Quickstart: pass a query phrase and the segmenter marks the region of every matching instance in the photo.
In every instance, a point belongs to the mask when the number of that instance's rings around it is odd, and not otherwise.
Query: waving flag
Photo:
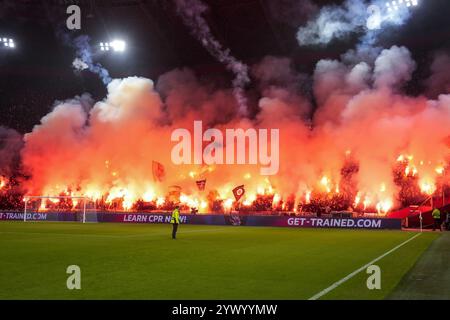
[[[204,180],[200,180],[196,181],[197,186],[200,191],[206,190],[205,189],[206,183],[206,179],[202,179]]]
[[[160,182],[163,181],[163,180],[165,176],[165,170],[164,166],[160,163],[156,161],[152,161],[152,169],[154,181]]]
[[[233,189],[232,191],[237,202],[238,201],[241,199],[241,198],[245,193],[244,185],[240,185],[242,186],[239,186]]]

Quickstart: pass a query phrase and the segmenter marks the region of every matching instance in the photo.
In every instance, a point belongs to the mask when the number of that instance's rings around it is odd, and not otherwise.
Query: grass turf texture
[[[97,223],[93,224],[42,222],[0,222],[0,299],[307,299],[313,295],[411,237],[414,233],[395,231],[370,231],[327,229],[310,229],[181,225],[177,240],[170,240],[171,225]],[[367,273],[362,272],[326,295],[321,299],[382,299],[391,292],[437,235],[430,233],[424,233],[377,263],[382,269],[382,290],[368,290],[366,286]],[[66,285],[66,268],[70,265],[81,266],[81,290],[67,290]]]

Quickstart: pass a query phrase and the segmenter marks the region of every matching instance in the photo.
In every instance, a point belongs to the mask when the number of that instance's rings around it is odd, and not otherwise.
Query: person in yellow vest
[[[170,223],[171,223],[173,227],[172,232],[172,239],[176,239],[177,229],[178,231],[178,226],[180,222],[179,214],[180,214],[179,206],[177,205],[173,211],[172,214]]]
[[[433,227],[433,231],[437,230],[436,229],[440,230],[440,226],[441,214],[440,210],[437,208],[436,208],[432,211],[432,215],[434,222]]]

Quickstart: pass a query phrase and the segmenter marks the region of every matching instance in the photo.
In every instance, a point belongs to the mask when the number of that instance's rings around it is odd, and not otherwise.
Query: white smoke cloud
[[[383,50],[375,62],[374,77],[375,87],[395,87],[411,79],[412,73],[415,69],[416,65],[411,56],[411,54],[407,48],[394,46],[389,49]]]
[[[80,71],[84,70],[89,68],[89,66],[83,61],[79,58],[75,58],[73,62],[72,63],[73,68]]]
[[[326,44],[335,38],[343,38],[356,31],[365,25],[366,21],[366,12],[367,8],[366,4],[358,0],[347,0],[342,7],[333,5],[334,6],[327,6],[321,9],[316,19],[309,21],[305,27],[301,27],[298,31],[297,36],[300,45]]]
[[[369,2],[362,0],[347,0],[340,6],[334,5],[322,7],[318,14],[304,26],[299,28],[297,34],[297,39],[300,46],[317,45],[326,45],[331,41],[335,39],[344,39],[352,35],[357,33],[361,35],[362,42],[367,43],[373,43],[375,38],[379,33],[381,29],[387,26],[398,25],[402,25],[409,17],[411,13],[406,6],[396,11],[388,12],[386,8],[386,2],[383,0],[378,0]]]
[[[346,82],[349,86],[353,92],[361,91],[367,87],[368,82],[369,84],[371,68],[366,62],[360,62],[352,68],[350,72],[346,75]]]

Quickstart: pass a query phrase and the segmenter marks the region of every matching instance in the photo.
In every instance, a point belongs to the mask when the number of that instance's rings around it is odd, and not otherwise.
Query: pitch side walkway
[[[412,269],[408,272],[391,294],[386,298],[396,300],[403,299],[401,300],[427,299],[446,300],[450,299],[450,232],[442,232],[440,237],[436,239],[419,259]]]

